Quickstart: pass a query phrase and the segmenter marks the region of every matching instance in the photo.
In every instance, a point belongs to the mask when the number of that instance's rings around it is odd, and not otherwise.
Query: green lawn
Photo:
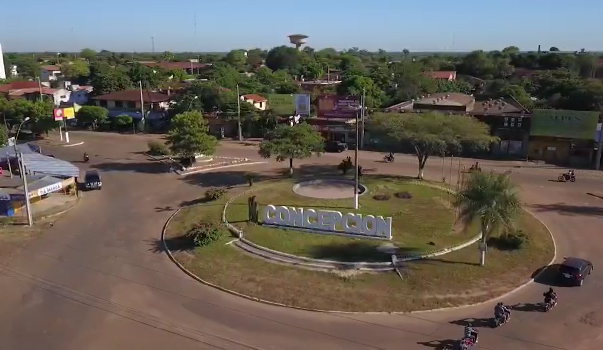
[[[455,228],[455,211],[451,206],[452,195],[440,190],[414,184],[407,179],[398,177],[365,176],[362,181],[370,192],[360,197],[360,210],[351,209],[353,198],[332,200],[308,198],[295,194],[292,189],[294,182],[286,181],[264,188],[260,188],[238,198],[229,205],[227,212],[227,220],[243,230],[247,239],[261,246],[291,254],[313,258],[346,261],[391,261],[391,253],[379,251],[378,247],[387,243],[395,244],[400,254],[417,254],[442,249],[462,243],[477,235],[479,231],[475,225],[465,228],[459,225]],[[392,242],[372,239],[353,238],[288,230],[269,227],[247,222],[247,199],[254,194],[259,205],[260,217],[264,207],[268,204],[322,209],[392,217]],[[386,201],[375,200],[372,195],[384,193],[390,194],[392,198]],[[409,200],[395,197],[396,192],[408,192],[413,196]]]
[[[178,260],[199,277],[216,285],[248,295],[293,306],[331,310],[354,311],[407,311],[451,306],[482,301],[504,293],[525,282],[533,272],[549,262],[553,254],[553,245],[548,232],[542,224],[527,213],[523,213],[518,219],[518,224],[530,237],[522,249],[515,251],[502,251],[492,247],[488,250],[487,265],[483,267],[478,266],[479,254],[476,245],[437,258],[408,263],[402,268],[403,280],[395,273],[371,274],[356,274],[352,272],[332,273],[312,271],[271,263],[241,252],[231,245],[225,245],[233,238],[227,235],[220,241],[206,247],[190,249],[178,245],[178,238],[197,222],[219,220],[225,199],[216,202],[184,208],[172,221],[166,235],[168,244]],[[245,188],[232,189],[229,195],[240,192]],[[433,214],[431,218],[435,219],[438,215]]]

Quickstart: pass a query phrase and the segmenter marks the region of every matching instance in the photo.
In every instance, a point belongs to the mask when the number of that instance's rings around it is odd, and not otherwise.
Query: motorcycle
[[[576,180],[575,174],[572,173],[571,175],[567,173],[564,173],[558,177],[558,181],[561,182],[565,182],[569,181],[571,182],[575,182]]]
[[[510,311],[506,313],[501,317],[495,317],[493,320],[493,328],[496,328],[506,323],[510,320]]]
[[[543,304],[543,311],[546,312],[550,311],[555,305],[556,307],[557,301],[556,299],[550,299],[552,300],[545,301]]]
[[[88,155],[84,155],[84,161],[85,163],[89,162],[90,159]]]
[[[461,350],[470,350],[475,344],[474,340],[471,338],[464,338],[459,341],[458,349]]]
[[[387,163],[394,162],[394,156],[390,155],[386,155],[383,159],[383,161]]]

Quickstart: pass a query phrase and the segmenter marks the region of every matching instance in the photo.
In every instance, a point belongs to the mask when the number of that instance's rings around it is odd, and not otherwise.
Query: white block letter
[[[262,220],[264,223],[269,224],[274,224],[276,223],[275,218],[276,220],[276,207],[273,205],[267,205],[264,209]]]

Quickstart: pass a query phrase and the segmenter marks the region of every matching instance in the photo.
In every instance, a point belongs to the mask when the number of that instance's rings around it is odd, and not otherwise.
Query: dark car
[[[590,261],[579,258],[568,257],[559,265],[558,276],[559,282],[570,285],[579,286],[583,284],[586,277],[588,275],[593,271],[593,265]]]
[[[337,141],[327,141],[325,145],[325,151],[328,152],[338,152],[340,153],[345,151],[348,149],[348,145],[345,143]]]
[[[84,181],[85,189],[88,190],[98,190],[102,189],[102,183],[100,175],[97,171],[94,170],[90,170],[86,172]]]

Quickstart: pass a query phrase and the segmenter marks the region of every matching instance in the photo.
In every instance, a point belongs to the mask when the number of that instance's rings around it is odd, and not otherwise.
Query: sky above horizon
[[[283,0],[227,1],[196,0],[147,1],[141,0],[105,0],[98,2],[75,0],[59,0],[53,3],[40,0],[8,1],[1,6],[4,17],[0,21],[0,43],[5,51],[78,51],[87,47],[97,50],[151,52],[153,37],[156,52],[168,51],[221,52],[237,49],[268,48],[288,44],[287,35],[298,33],[308,35],[308,45],[317,49],[332,47],[339,50],[354,47],[374,51],[381,49],[389,51],[445,51],[498,50],[512,45],[526,51],[535,51],[541,44],[543,51],[554,45],[563,51],[576,51],[584,48],[588,51],[603,51],[603,43],[599,37],[603,27],[600,15],[603,11],[603,0],[583,0],[570,2],[545,0],[455,0],[408,1],[392,0],[307,0],[289,3]]]

